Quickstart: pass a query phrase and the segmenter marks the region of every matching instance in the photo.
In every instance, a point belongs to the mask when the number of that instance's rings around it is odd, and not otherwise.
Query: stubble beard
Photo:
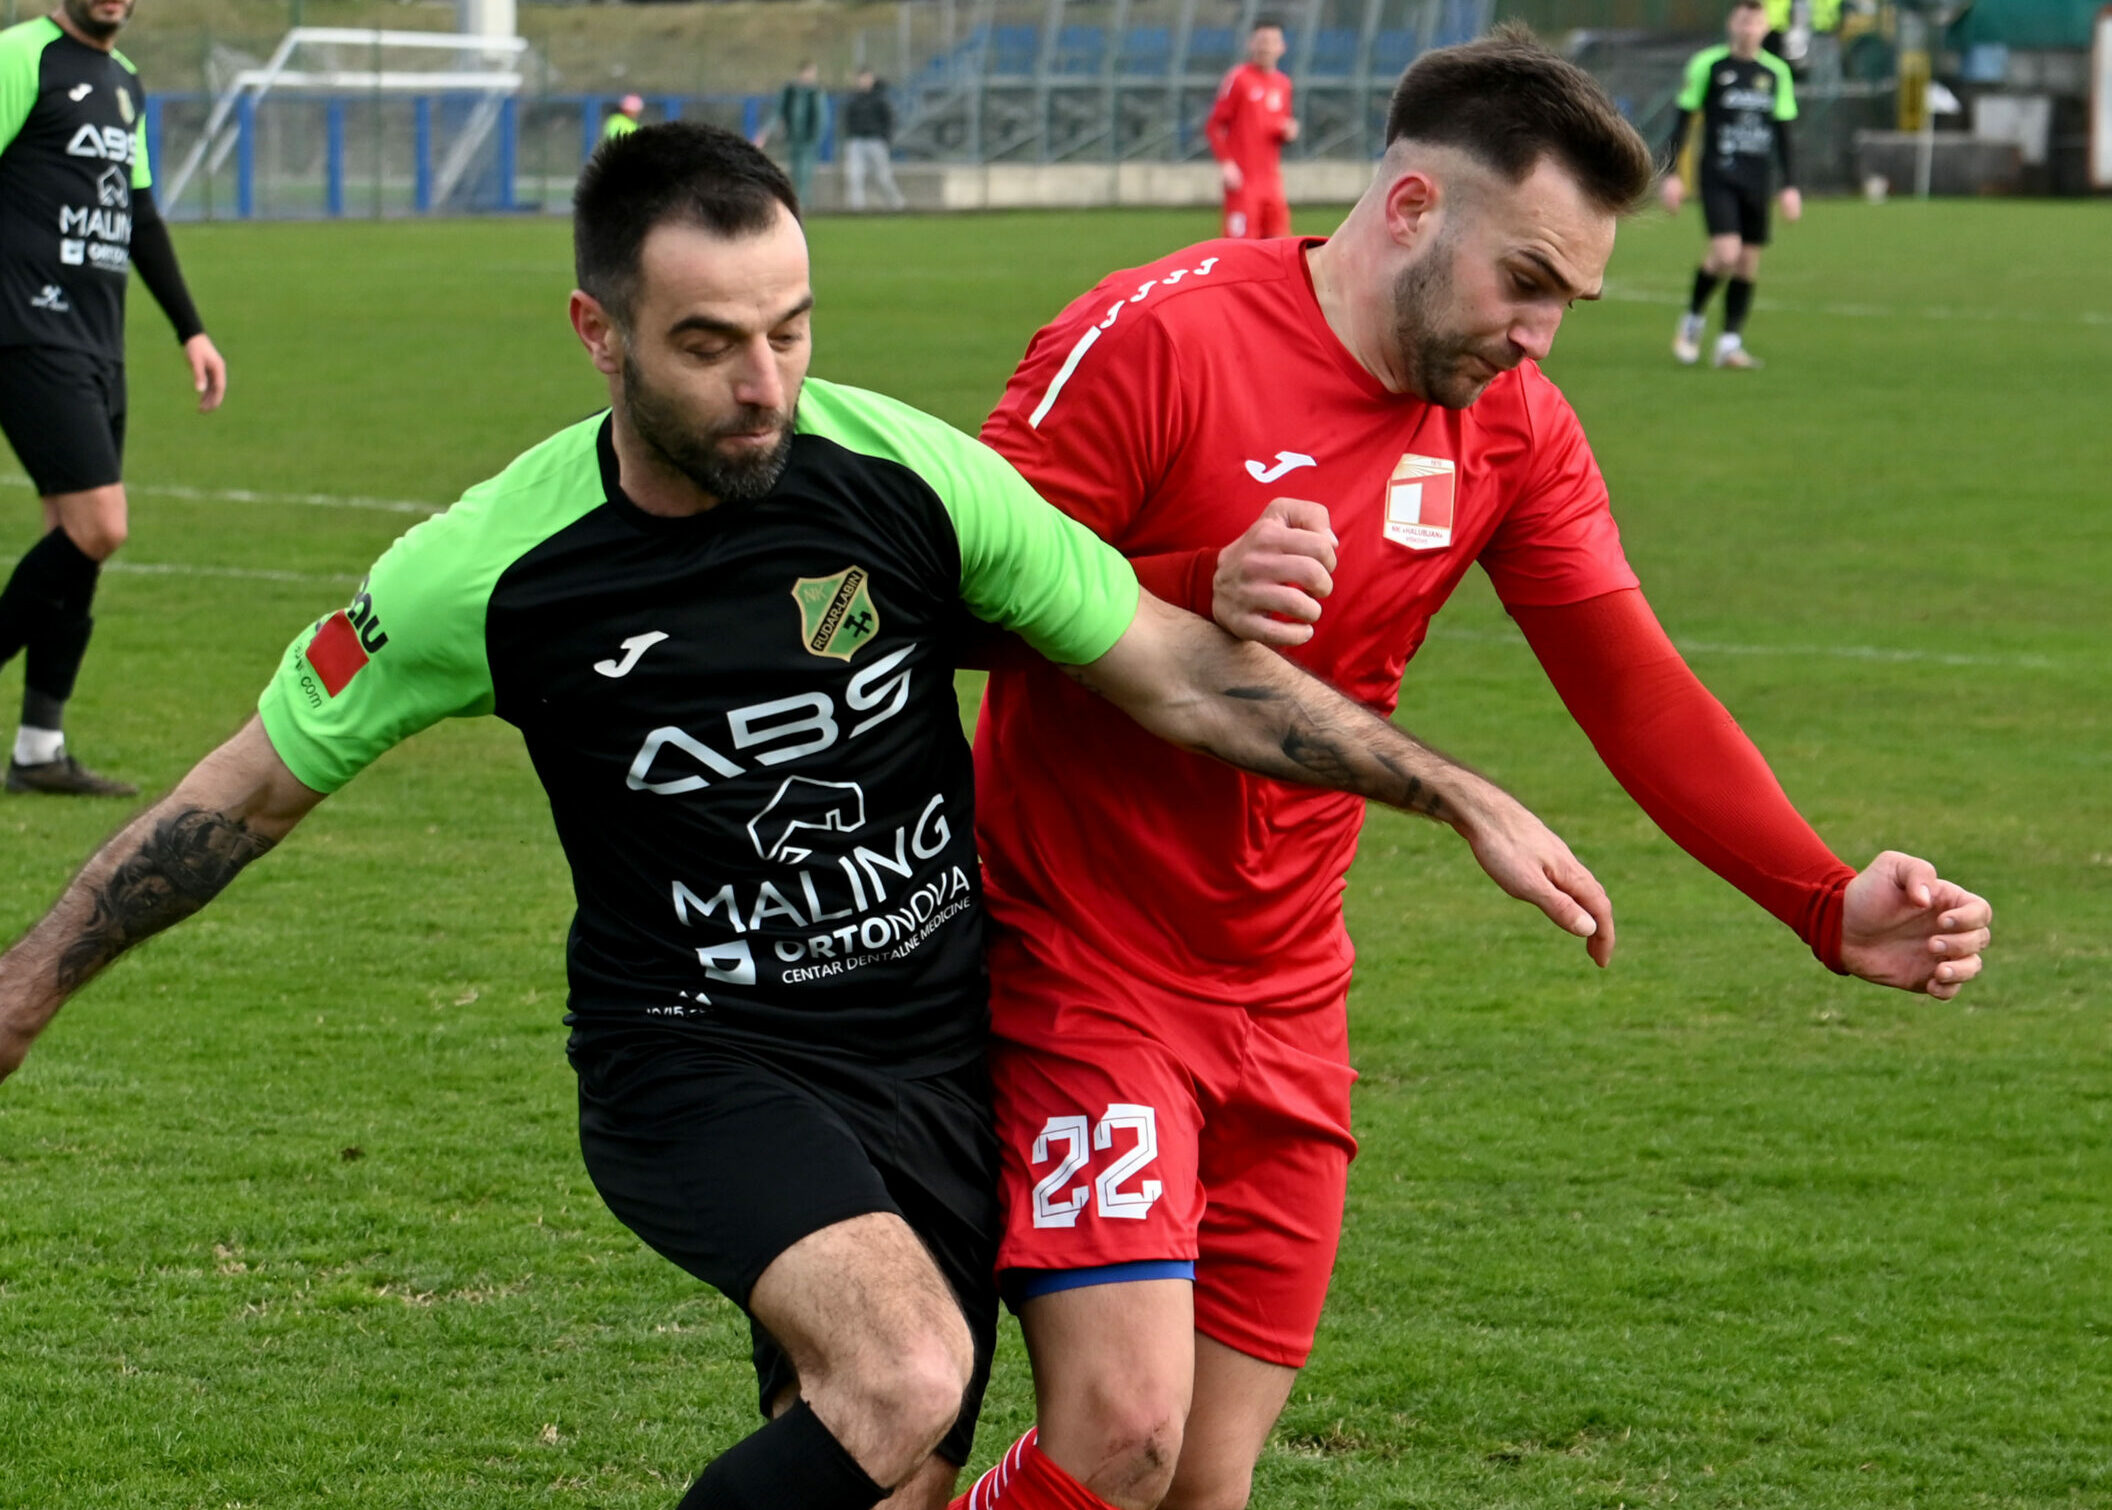
[[[699,431],[678,407],[647,383],[628,351],[623,360],[625,417],[634,433],[657,457],[719,503],[750,501],[766,496],[776,485],[788,464],[798,400],[796,390],[783,411],[744,406],[727,425]],[[736,458],[721,454],[719,447],[730,436],[755,433],[769,427],[779,431],[778,443],[768,450]]]
[[[1428,401],[1453,410],[1472,406],[1494,377],[1478,377],[1474,362],[1500,368],[1503,360],[1478,349],[1472,339],[1443,323],[1453,295],[1451,236],[1447,233],[1423,258],[1401,271],[1393,288],[1394,336],[1409,391]]]
[[[100,21],[93,13],[92,0],[63,0],[64,12],[73,25],[84,34],[97,40],[107,42],[116,36],[130,18],[131,8],[128,4],[124,16],[114,23]]]

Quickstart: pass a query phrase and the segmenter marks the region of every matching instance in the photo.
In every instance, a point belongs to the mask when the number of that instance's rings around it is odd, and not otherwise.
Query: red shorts
[[[1345,1001],[1341,995],[1290,1009],[1252,1009],[1234,1001],[1163,993],[1072,947],[1057,950],[1006,928],[994,928],[991,943],[993,1038],[991,1054],[1005,1209],[999,1269],[1067,1270],[1159,1260],[1194,1260],[1196,1330],[1231,1348],[1270,1363],[1300,1368],[1309,1356],[1336,1254],[1349,1164],[1353,1156]]]
[[[1274,185],[1258,187],[1244,186],[1240,190],[1227,192],[1224,196],[1223,235],[1233,239],[1263,239],[1284,237],[1291,234],[1290,212],[1281,182]]]

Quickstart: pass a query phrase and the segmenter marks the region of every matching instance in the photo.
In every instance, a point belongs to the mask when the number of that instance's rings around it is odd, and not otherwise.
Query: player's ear
[[[1405,168],[1396,174],[1386,189],[1383,203],[1388,234],[1395,243],[1405,249],[1413,249],[1435,230],[1434,214],[1443,196],[1436,177],[1425,168]]]
[[[615,376],[622,371],[622,333],[618,322],[596,298],[582,290],[574,289],[570,295],[568,313],[576,334],[586,348],[597,370],[608,376]]]

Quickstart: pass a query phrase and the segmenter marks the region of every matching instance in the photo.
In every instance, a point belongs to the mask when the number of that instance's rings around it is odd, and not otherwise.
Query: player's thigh
[[[1255,1016],[1242,1075],[1235,1092],[1213,1108],[1197,1171],[1209,1200],[1198,1234],[1196,1309],[1198,1331],[1259,1361],[1289,1368],[1302,1367],[1310,1353],[1338,1249],[1349,1165],[1357,1149],[1350,1127],[1350,1089],[1356,1076],[1346,1061],[1346,1017],[1338,1001],[1300,1013]]]
[[[1299,1374],[1295,1369],[1258,1360],[1199,1334],[1195,1340],[1193,1398],[1173,1483],[1160,1510],[1235,1510],[1249,1501],[1254,1466]]]
[[[1034,1373],[1038,1427],[1042,1447],[1083,1481],[1102,1465],[1128,1460],[1145,1469],[1178,1452],[1193,1392],[1195,1332],[1191,1282],[1183,1279],[1162,1278],[1086,1285],[1047,1292],[1015,1304]],[[1117,1479],[1132,1470],[1116,1467]]]
[[[14,347],[0,350],[0,427],[39,495],[48,499],[111,490],[120,482],[125,410],[123,367],[83,353],[60,348]],[[48,523],[57,524],[47,508]]]
[[[1738,200],[1740,256],[1757,258],[1759,250],[1767,245],[1771,237],[1771,222],[1769,198],[1764,185],[1742,185]]]
[[[1258,220],[1257,235],[1269,239],[1286,237],[1291,234],[1291,217],[1287,199],[1280,189],[1262,198],[1257,210]]]
[[[925,1246],[968,1326],[973,1352],[970,1380],[954,1425],[935,1451],[955,1466],[968,1461],[994,1350],[998,1305],[996,1266],[1002,1223],[998,1187],[1000,1161],[992,1117],[987,1067],[981,1061],[898,1082],[892,1124],[868,1129],[865,1139],[892,1199]]]
[[[755,1320],[785,1349],[803,1380],[878,1379],[895,1370],[924,1366],[947,1378],[950,1364],[960,1377],[949,1385],[949,1406],[956,1405],[970,1365],[969,1333],[948,1285],[921,1239],[898,1214],[878,1211],[825,1226],[793,1243],[768,1264],[748,1294],[748,1308]]]

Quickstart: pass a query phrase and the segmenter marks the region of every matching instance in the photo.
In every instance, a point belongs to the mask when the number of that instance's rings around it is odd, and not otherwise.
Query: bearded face
[[[796,388],[782,410],[741,405],[729,413],[713,416],[692,413],[675,394],[652,387],[631,352],[623,357],[623,402],[629,426],[666,464],[689,479],[700,491],[721,502],[747,501],[764,497],[776,485],[788,462],[798,401]]]
[[[116,36],[130,18],[136,0],[63,0],[62,9],[68,20],[81,34],[106,43]]]
[[[1424,254],[1401,271],[1393,288],[1393,339],[1408,391],[1445,408],[1462,409],[1471,405],[1497,375],[1516,366],[1521,354],[1503,334],[1476,334],[1467,324],[1455,273],[1461,237],[1449,227]]]

